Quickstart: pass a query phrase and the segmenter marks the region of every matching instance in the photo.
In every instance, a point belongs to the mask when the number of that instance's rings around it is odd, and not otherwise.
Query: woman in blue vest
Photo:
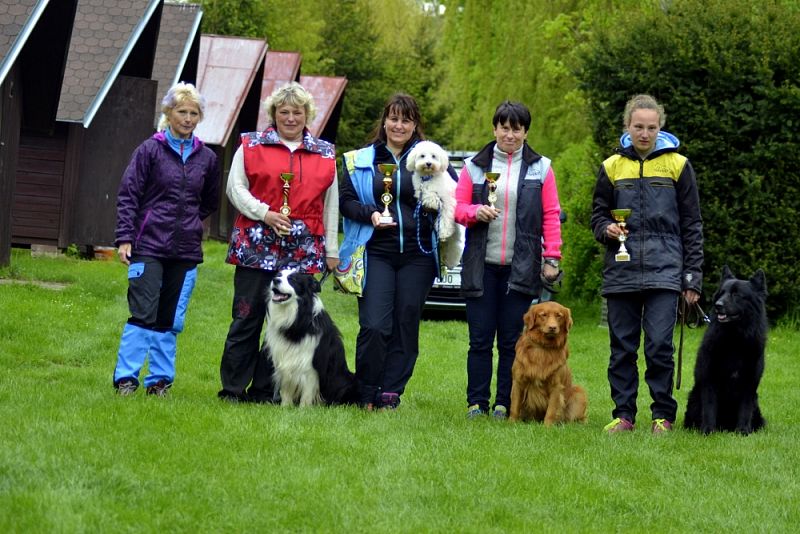
[[[415,144],[424,138],[419,107],[410,95],[396,94],[389,99],[368,145],[360,150],[345,154],[340,192],[340,210],[345,220],[346,233],[340,256],[347,257],[353,251],[346,244],[366,245],[365,261],[366,267],[362,296],[358,298],[360,327],[356,348],[356,373],[361,404],[367,409],[396,408],[411,376],[418,356],[419,326],[424,303],[438,270],[433,223],[435,215],[420,209],[414,193],[410,171],[406,170],[406,158]],[[377,169],[380,163],[396,164],[390,191],[393,198],[388,207],[393,222],[382,222],[381,215],[385,207],[379,200],[384,192],[383,174]],[[450,168],[449,173],[455,180],[455,172]]]
[[[549,159],[536,153],[526,142],[532,115],[522,103],[505,101],[497,107],[492,121],[496,138],[465,163],[460,175],[456,192],[457,202],[455,220],[467,227],[462,273],[462,293],[465,297],[470,346],[467,358],[467,390],[468,418],[489,414],[493,347],[496,336],[498,351],[496,393],[492,415],[500,420],[507,417],[511,391],[511,370],[515,356],[515,346],[523,325],[523,315],[542,290],[541,276],[552,282],[558,277],[561,254],[560,207],[555,178]],[[494,205],[489,203],[489,184],[486,179],[486,172],[498,173]]]

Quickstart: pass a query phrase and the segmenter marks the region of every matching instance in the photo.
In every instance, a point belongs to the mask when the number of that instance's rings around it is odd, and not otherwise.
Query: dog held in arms
[[[273,378],[275,390],[279,392],[282,405],[344,404],[357,402],[355,375],[348,369],[341,334],[324,307],[319,294],[321,290],[320,283],[310,274],[305,274],[290,270],[283,270],[272,280],[271,297],[268,303],[268,316],[262,353],[274,363],[274,373]]]
[[[448,173],[449,159],[446,151],[437,144],[430,141],[420,141],[413,148],[409,154],[406,165],[407,169],[412,172],[412,182],[416,198],[424,209],[438,214],[435,224],[435,229],[439,240],[442,244],[441,252],[443,264],[452,269],[460,262],[464,244],[464,228],[455,222],[454,216],[456,204],[455,191],[457,184]]]
[[[585,389],[572,383],[572,374],[567,364],[569,354],[568,333],[573,323],[570,309],[551,301],[531,305],[524,317],[524,329],[516,345],[516,355],[512,370],[512,385],[509,421],[544,421],[545,426],[568,422],[586,422],[588,401]]]
[[[697,429],[706,434],[718,431],[733,431],[747,435],[762,428],[766,423],[759,408],[757,390],[764,370],[768,323],[765,308],[767,290],[764,272],[760,269],[748,280],[737,279],[726,265],[723,269],[720,285],[713,298],[714,310],[711,323],[705,333],[699,349],[694,371],[694,384],[688,398],[684,422],[686,428]]]

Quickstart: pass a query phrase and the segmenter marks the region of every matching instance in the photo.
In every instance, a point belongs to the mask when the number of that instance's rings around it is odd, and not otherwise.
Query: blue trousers
[[[196,280],[197,271],[195,262],[161,259],[133,255],[128,270],[128,302],[131,315],[122,333],[113,380],[115,385],[124,379],[129,379],[138,384],[140,372],[149,354],[149,370],[144,382],[146,387],[162,380],[172,384],[175,376],[177,334],[183,330],[186,311]]]
[[[678,403],[672,395],[674,368],[674,355],[673,334],[677,318],[678,292],[667,290],[647,290],[642,292],[607,295],[609,332],[611,354],[608,369],[608,378],[615,407],[612,412],[612,417],[619,417],[635,422],[637,411],[637,395],[639,380],[637,361],[642,330],[644,333],[644,349],[646,366],[645,377],[652,398],[651,409],[653,419],[662,418],[675,422]]]
[[[489,410],[493,363],[493,346],[497,338],[498,360],[496,386],[495,405],[510,406],[511,387],[511,370],[515,357],[515,347],[523,326],[523,317],[533,301],[532,296],[508,289],[508,282],[512,267],[485,264],[483,280],[483,296],[466,298],[466,313],[469,331],[469,350],[467,356],[467,406],[478,404],[485,412]]]

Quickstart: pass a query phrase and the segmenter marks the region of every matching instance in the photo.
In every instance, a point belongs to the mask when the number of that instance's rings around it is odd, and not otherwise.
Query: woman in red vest
[[[266,305],[272,279],[281,269],[290,268],[307,273],[319,273],[338,265],[338,191],[334,145],[314,137],[306,128],[316,115],[313,97],[298,83],[292,82],[276,90],[265,102],[271,124],[265,131],[242,134],[240,146],[233,157],[226,190],[228,198],[239,212],[233,227],[226,262],[235,265],[232,322],[226,339],[220,370],[222,389],[218,394],[220,398],[236,401],[269,402],[273,400],[272,363],[260,355],[259,341],[266,314]],[[284,194],[287,173],[291,173],[287,198]],[[281,211],[286,204],[291,210],[288,216]]]

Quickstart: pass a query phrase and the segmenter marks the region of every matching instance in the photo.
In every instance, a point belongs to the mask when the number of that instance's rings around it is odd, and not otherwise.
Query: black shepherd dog
[[[356,402],[357,396],[355,376],[348,368],[341,334],[325,309],[319,294],[321,290],[320,284],[312,275],[284,270],[273,279],[271,289],[265,337],[262,351],[274,364],[273,380],[276,390],[280,392],[281,405],[346,404]]]
[[[747,435],[762,428],[766,423],[759,408],[757,390],[764,370],[767,335],[767,321],[765,307],[767,291],[764,271],[759,269],[749,280],[736,279],[729,268],[724,266],[719,289],[713,297],[714,313],[699,349],[694,372],[694,386],[689,395],[683,426],[692,429],[698,429],[706,434],[717,431],[733,431]]]

